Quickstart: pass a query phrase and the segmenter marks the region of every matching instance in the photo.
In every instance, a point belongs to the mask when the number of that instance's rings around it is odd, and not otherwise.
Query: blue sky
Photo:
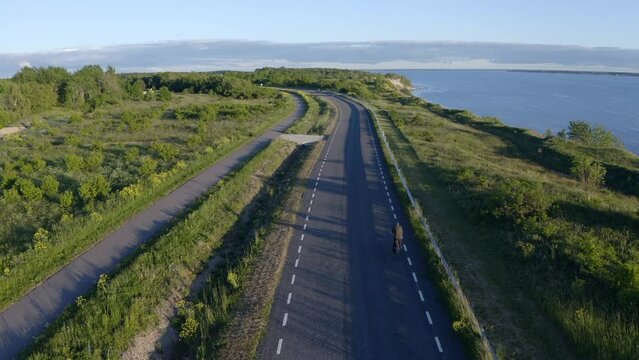
[[[68,1],[0,0],[0,53],[26,53],[69,48],[86,48],[162,41],[219,39],[263,40],[281,43],[301,43],[347,41],[403,40],[430,41],[436,40],[497,42],[535,44],[566,44],[593,47],[603,46],[639,49],[639,0],[545,0],[525,1],[519,0],[389,1],[333,0],[311,1],[296,0],[266,1],[226,0],[219,1],[115,0],[101,2],[91,1]]]

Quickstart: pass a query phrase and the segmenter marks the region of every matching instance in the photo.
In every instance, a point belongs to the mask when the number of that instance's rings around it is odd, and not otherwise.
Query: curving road
[[[435,287],[426,276],[419,250],[406,216],[402,210],[368,114],[362,106],[339,96],[323,95],[340,109],[339,121],[313,170],[297,221],[297,226],[275,296],[265,338],[260,348],[260,358],[268,359],[464,359],[462,343],[451,329],[451,321],[438,298]],[[406,249],[400,254],[392,254],[390,229],[396,221],[404,226]]]
[[[35,287],[18,301],[0,313],[0,359],[8,359],[15,356],[39,334],[62,313],[66,306],[75,302],[76,298],[90,290],[96,282],[100,274],[108,273],[114,269],[120,261],[129,255],[169,224],[174,217],[188,208],[212,186],[260,149],[265,147],[305,113],[306,105],[299,96],[292,94],[296,104],[294,113],[262,135],[224,158],[154,204],[133,218],[43,282]]]

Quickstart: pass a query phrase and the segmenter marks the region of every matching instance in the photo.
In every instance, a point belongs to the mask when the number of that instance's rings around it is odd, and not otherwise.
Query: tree
[[[550,206],[551,201],[544,190],[543,186],[539,183],[525,180],[512,179],[504,182],[500,185],[494,195],[495,206],[492,214],[499,218],[505,218],[510,220],[517,224],[521,224],[530,219],[535,219],[539,220],[544,219],[547,215],[547,211]]]
[[[138,79],[132,83],[127,84],[126,89],[126,91],[130,98],[135,100],[139,100],[143,98],[146,87],[145,83],[142,79]]]
[[[142,163],[140,167],[140,173],[145,176],[148,176],[154,173],[158,165],[157,161],[150,157],[145,157],[142,159]]]
[[[0,183],[0,187],[2,188],[6,188],[12,185],[13,183],[17,178],[17,173],[14,167],[11,163],[5,163],[3,167],[2,176],[2,180]]]
[[[103,153],[99,151],[93,153],[88,157],[87,157],[85,161],[87,170],[89,171],[93,171],[101,166],[103,162],[104,158]]]
[[[73,192],[72,192],[68,190],[66,191],[60,195],[59,200],[60,206],[66,210],[70,209],[73,205],[74,201],[74,197]]]
[[[51,175],[45,175],[42,181],[41,189],[43,190],[44,194],[48,196],[49,197],[53,197],[58,194],[59,184],[58,180],[53,176]]]
[[[100,175],[96,175],[81,184],[79,191],[80,197],[86,202],[91,202],[101,197],[105,197],[109,194],[110,190],[110,185],[104,176]]]
[[[611,132],[601,125],[592,126],[592,125],[584,121],[571,121],[569,124],[567,135],[569,139],[583,143],[590,146],[603,147],[617,147],[621,146],[621,142]]]
[[[65,163],[67,170],[73,172],[81,170],[83,167],[83,161],[81,157],[77,155],[73,154],[70,154],[65,157]]]
[[[573,159],[573,163],[571,169],[571,174],[580,181],[586,190],[593,190],[603,185],[606,172],[605,167],[600,163],[589,157],[583,156],[577,156]]]
[[[29,201],[37,201],[42,199],[43,195],[43,191],[35,185],[31,179],[22,178],[17,180],[16,184],[20,192],[25,199]]]
[[[172,95],[170,91],[166,86],[161,86],[157,94],[158,100],[165,102],[171,100]]]

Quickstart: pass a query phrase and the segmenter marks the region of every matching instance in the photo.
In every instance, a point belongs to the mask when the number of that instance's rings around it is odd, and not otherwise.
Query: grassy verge
[[[618,295],[606,285],[599,267],[588,265],[594,259],[612,269],[625,259],[632,258],[632,251],[617,255],[608,241],[632,241],[632,229],[636,227],[636,198],[605,189],[586,190],[564,174],[548,170],[547,157],[540,160],[542,151],[552,158],[546,147],[529,150],[535,145],[526,143],[527,135],[517,136],[519,130],[500,125],[476,124],[444,118],[421,107],[377,99],[374,103],[394,152],[415,197],[423,208],[447,258],[452,264],[477,316],[501,358],[605,358],[633,359],[638,353],[637,345],[636,311],[628,307],[633,302],[630,288]],[[459,300],[446,291],[446,284],[440,284],[456,321],[463,321],[464,314],[454,309]],[[528,205],[531,211],[517,212]]]
[[[323,134],[328,124],[331,111],[330,110],[330,105],[320,97],[300,91],[296,92],[305,100],[308,105],[308,108],[305,116],[288,129],[286,133],[295,134]]]
[[[156,308],[172,292],[184,293],[195,276],[210,257],[221,246],[223,238],[241,218],[243,210],[263,188],[265,184],[294,150],[294,144],[276,141],[250,160],[236,172],[213,187],[208,196],[190,213],[159,238],[142,249],[114,274],[100,280],[94,293],[78,301],[26,351],[25,357],[36,359],[63,357],[86,357],[119,358],[134,336],[157,321],[157,314],[148,310]]]
[[[303,157],[295,170],[289,176],[295,179],[295,185],[279,204],[278,215],[265,230],[264,238],[260,250],[252,261],[250,267],[241,273],[243,280],[229,318],[221,327],[221,331],[212,339],[217,357],[225,359],[250,359],[256,357],[258,346],[265,333],[275,292],[286,256],[290,239],[293,234],[295,222],[301,199],[306,189],[309,174],[321,152],[324,141],[316,143],[312,148],[304,150]],[[309,133],[320,134],[328,134],[335,121],[336,112],[329,103],[319,97],[315,99],[330,107],[330,111],[320,111],[315,113],[315,119],[308,119],[310,124],[316,125],[305,127]]]
[[[137,193],[132,196],[115,195],[95,207],[89,215],[69,218],[54,227],[51,232],[46,251],[31,250],[23,253],[13,260],[9,276],[4,276],[0,282],[0,309],[4,309],[33,287],[45,279],[113,230],[117,228],[158,199],[172,191],[203,170],[241,146],[251,141],[254,136],[241,136],[221,145],[213,152],[204,154],[186,165],[180,164],[165,172],[152,176],[150,183],[137,184]],[[269,115],[254,128],[251,135],[260,134],[291,113],[295,105],[290,100],[285,107]]]
[[[493,359],[493,352],[489,345],[482,340],[480,334],[481,330],[473,320],[475,316],[472,312],[472,308],[467,299],[456,290],[438,256],[429,235],[425,230],[421,220],[425,217],[420,207],[414,208],[410,201],[408,194],[393,163],[392,158],[380,135],[380,126],[386,135],[393,153],[400,164],[400,168],[406,163],[401,161],[406,155],[406,149],[398,146],[396,129],[389,127],[387,122],[380,121],[380,117],[376,116],[375,110],[367,103],[362,104],[368,109],[385,159],[394,182],[404,209],[414,230],[416,240],[420,245],[423,258],[429,269],[430,278],[438,288],[440,295],[446,306],[450,316],[453,320],[453,328],[463,341],[468,357],[474,359]]]

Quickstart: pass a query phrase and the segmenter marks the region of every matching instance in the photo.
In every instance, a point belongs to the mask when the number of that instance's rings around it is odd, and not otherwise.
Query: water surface
[[[408,77],[416,88],[414,94],[427,100],[449,108],[467,109],[482,116],[496,116],[509,125],[533,129],[542,133],[549,129],[557,131],[567,127],[569,120],[584,120],[597,124],[602,124],[616,135],[629,150],[639,154],[639,76],[500,71],[472,70],[387,70]]]

